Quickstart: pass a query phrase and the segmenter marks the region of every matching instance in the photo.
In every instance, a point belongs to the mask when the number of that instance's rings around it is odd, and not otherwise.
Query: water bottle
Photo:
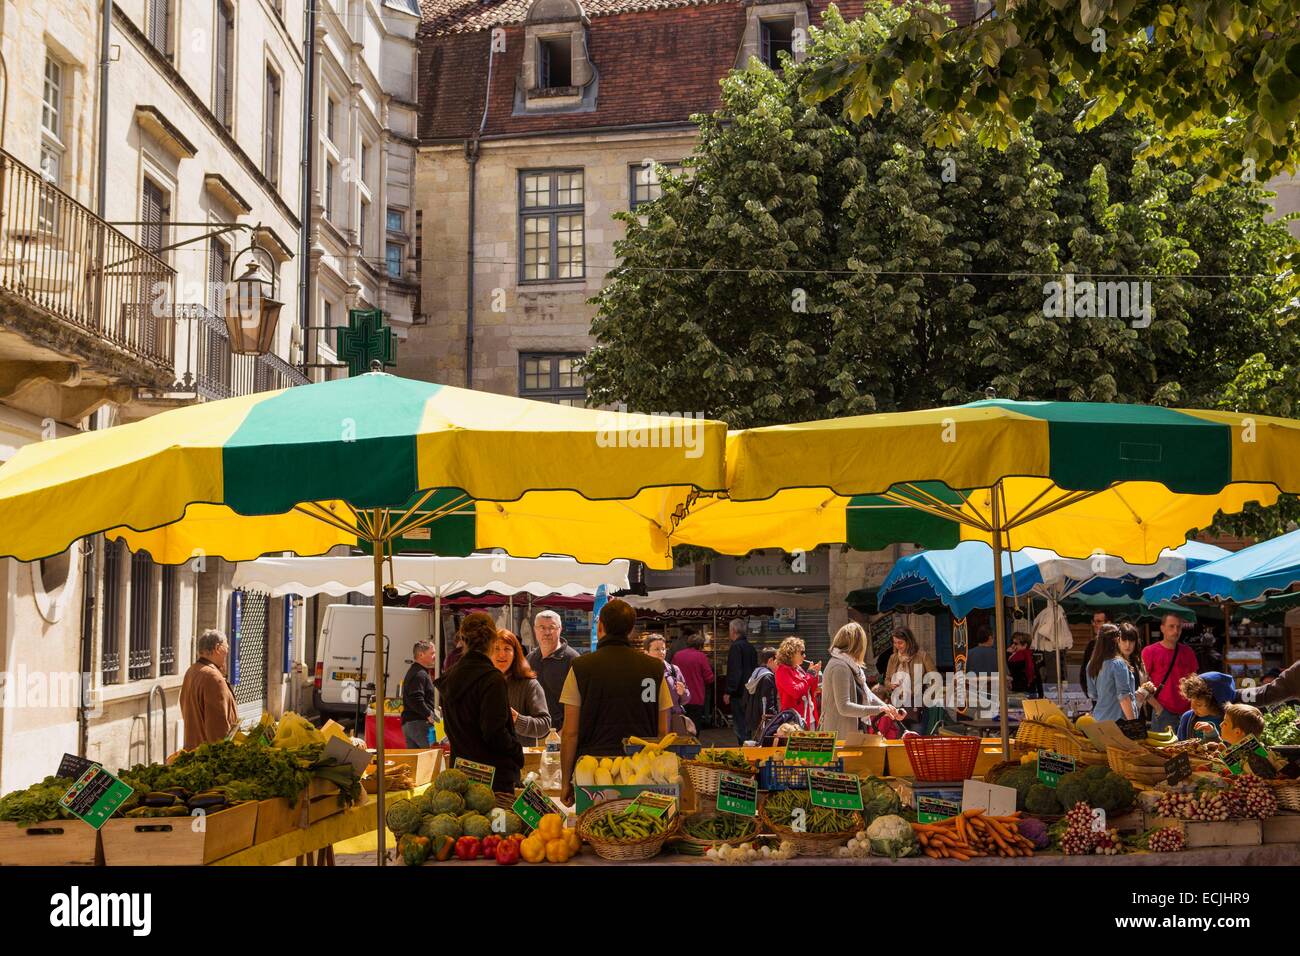
[[[544,790],[555,791],[562,790],[561,755],[560,751],[561,739],[558,732],[552,727],[545,741],[545,748],[540,760],[540,775],[541,785]]]

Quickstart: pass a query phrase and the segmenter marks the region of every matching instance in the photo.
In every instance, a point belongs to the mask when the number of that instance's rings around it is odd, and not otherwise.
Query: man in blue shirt
[[[967,658],[965,670],[969,673],[997,673],[998,669],[996,653],[991,632],[988,627],[981,627],[977,633],[977,644],[971,650]]]

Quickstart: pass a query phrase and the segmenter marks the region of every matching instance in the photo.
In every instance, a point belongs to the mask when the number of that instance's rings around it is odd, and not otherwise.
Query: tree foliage
[[[1167,160],[1133,158],[1141,143],[1156,136],[1148,123],[1116,115],[1080,131],[1069,109],[1032,115],[1001,150],[968,136],[942,152],[926,144],[937,114],[905,94],[859,123],[846,119],[847,91],[810,106],[799,87],[833,63],[870,58],[890,42],[910,16],[887,3],[871,3],[864,18],[846,24],[832,8],[802,64],[786,63],[782,74],[755,65],[724,80],[722,110],[699,118],[700,139],[687,176],[665,176],[662,198],[625,215],[627,236],[615,249],[621,260],[599,295],[586,374],[593,400],[648,411],[702,411],[738,427],[956,403],[982,397],[987,386],[1008,399],[1142,402],[1291,414],[1300,395],[1300,325],[1288,325],[1299,287],[1293,269],[1299,247],[1282,222],[1268,223],[1270,194],[1253,182],[1232,181],[1207,196],[1193,190],[1200,168],[1179,169]],[[1068,275],[1151,282],[1150,324],[1128,316],[1045,316],[1046,284]]]
[[[850,48],[806,76],[803,90],[815,102],[840,95],[845,113],[856,120],[879,113],[889,102],[897,106],[911,90],[935,111],[925,125],[927,142],[948,148],[972,131],[983,144],[1006,148],[1022,131],[1021,123],[1039,109],[1073,109],[1069,102],[1076,87],[1087,101],[1080,119],[1092,127],[1119,111],[1149,119],[1159,133],[1145,149],[1145,158],[1163,156],[1178,165],[1200,167],[1202,189],[1233,179],[1266,180],[1283,171],[1295,172],[1300,150],[1300,1],[1280,0],[994,0],[995,14],[958,28],[934,5],[915,4],[906,17],[893,19],[886,40],[869,56]]]

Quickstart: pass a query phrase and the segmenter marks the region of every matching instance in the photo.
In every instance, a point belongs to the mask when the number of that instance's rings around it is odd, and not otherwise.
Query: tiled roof
[[[523,22],[531,0],[499,0],[483,4],[471,0],[421,0],[424,20],[420,45],[420,137],[427,141],[471,138],[478,132],[487,98],[486,137],[688,122],[691,114],[715,110],[720,104],[720,81],[735,65],[747,19],[741,0],[587,0],[582,5],[593,21],[588,34],[588,51],[598,76],[596,109],[586,112],[514,115],[516,85],[523,55]],[[493,59],[490,97],[486,88],[492,26],[505,25],[506,48]],[[968,21],[973,0],[949,0],[953,17],[960,22]],[[864,0],[840,0],[836,5],[847,19],[861,15]],[[810,21],[816,25],[832,0],[810,0]]]

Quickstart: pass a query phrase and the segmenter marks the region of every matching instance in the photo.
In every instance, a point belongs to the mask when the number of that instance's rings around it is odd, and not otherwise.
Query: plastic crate
[[[812,769],[844,773],[844,761],[840,757],[825,765],[810,767],[806,765],[788,764],[782,761],[777,761],[773,758],[769,758],[760,769],[759,786],[762,791],[779,791],[796,788],[807,788],[807,770]]]
[[[947,781],[971,779],[981,751],[981,737],[930,737],[904,737],[904,747],[916,781]]]

